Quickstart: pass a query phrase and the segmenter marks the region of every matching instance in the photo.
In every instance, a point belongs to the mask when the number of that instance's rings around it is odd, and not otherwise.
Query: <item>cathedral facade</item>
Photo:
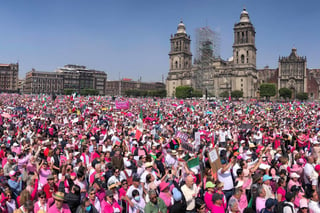
[[[170,66],[168,76],[166,81],[167,93],[169,97],[175,97],[175,87],[183,85],[190,86],[212,96],[218,97],[223,92],[231,94],[231,91],[238,90],[243,91],[243,97],[252,98],[257,96],[258,84],[258,76],[256,66],[256,59],[255,30],[250,20],[248,12],[244,9],[241,13],[239,22],[234,25],[233,57],[229,60],[225,60],[213,57],[211,52],[207,48],[203,48],[204,53],[201,58],[192,64],[192,54],[190,50],[190,46],[191,40],[189,35],[187,35],[185,25],[181,22],[179,23],[176,34],[170,38],[171,48],[169,55],[169,60]]]
[[[248,12],[244,9],[241,13],[239,22],[234,25],[233,57],[228,60],[224,60],[219,57],[214,57],[211,49],[212,43],[208,42],[203,42],[201,49],[201,57],[192,63],[192,54],[190,50],[190,45],[191,41],[190,36],[186,32],[186,28],[182,21],[179,23],[176,34],[172,35],[170,40],[171,46],[169,57],[170,69],[166,81],[167,97],[174,97],[176,87],[181,86],[192,86],[194,89],[201,90],[203,94],[210,96],[220,97],[222,93],[230,95],[232,91],[237,90],[243,91],[243,98],[259,98],[259,87],[261,83],[275,83],[277,91],[281,88],[289,88],[292,92],[292,98],[294,99],[298,93],[308,93],[309,100],[317,100],[320,96],[320,69],[307,69],[307,60],[305,56],[299,56],[295,47],[288,56],[279,58],[278,64],[278,68],[272,69],[268,67],[261,69],[256,69],[256,58],[255,29],[250,20]]]

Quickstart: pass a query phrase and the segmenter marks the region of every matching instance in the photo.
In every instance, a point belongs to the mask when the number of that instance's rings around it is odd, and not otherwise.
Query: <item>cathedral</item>
[[[276,83],[277,90],[284,87],[291,89],[293,92],[293,99],[298,92],[307,92],[310,99],[317,99],[319,93],[320,77],[318,69],[307,69],[306,61],[306,57],[298,56],[295,48],[293,48],[291,54],[287,57],[283,57],[279,58],[279,68],[275,69],[266,68],[258,70],[256,67],[256,58],[255,29],[247,12],[244,8],[240,15],[240,19],[234,26],[233,56],[228,60],[224,60],[219,57],[214,57],[210,48],[205,48],[211,46],[210,42],[203,44],[202,53],[201,57],[192,63],[192,54],[190,50],[191,37],[186,32],[186,27],[182,21],[178,24],[177,31],[170,39],[171,46],[169,54],[169,72],[166,81],[167,97],[174,97],[176,87],[181,86],[190,86],[205,93],[209,96],[219,97],[222,93],[230,95],[232,91],[238,90],[242,91],[244,98],[259,98],[259,87],[261,83]]]

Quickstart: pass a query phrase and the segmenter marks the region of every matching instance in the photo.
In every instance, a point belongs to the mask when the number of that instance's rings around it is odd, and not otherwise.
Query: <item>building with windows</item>
[[[60,94],[64,94],[65,90],[71,90],[80,94],[82,89],[93,89],[98,91],[100,95],[105,95],[106,86],[107,74],[103,71],[88,69],[84,66],[72,65],[68,65],[57,69],[56,72],[45,72],[33,70],[27,73],[24,86],[24,93],[42,93],[53,94],[51,93]]]
[[[63,83],[63,74],[59,73],[53,72],[35,71],[37,70],[33,69],[31,71],[26,74],[25,82],[24,87],[24,91],[22,92],[29,94],[63,94],[64,90]]]
[[[15,64],[0,64],[0,92],[18,92],[18,82],[19,64],[17,63]]]

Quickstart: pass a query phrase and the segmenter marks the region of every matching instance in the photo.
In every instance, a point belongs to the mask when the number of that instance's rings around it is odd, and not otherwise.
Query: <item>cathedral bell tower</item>
[[[190,50],[190,44],[191,42],[190,35],[187,36],[185,24],[181,21],[177,27],[177,31],[173,36],[172,34],[170,39],[171,47],[169,54],[169,71],[166,83],[167,91],[167,97],[171,97],[175,96],[175,88],[178,86],[191,86],[191,76],[192,58],[192,54]]]
[[[234,65],[238,67],[250,67],[255,68],[256,66],[256,58],[255,35],[255,30],[250,20],[248,12],[244,8],[240,16],[240,21],[234,25],[234,36],[233,53]]]

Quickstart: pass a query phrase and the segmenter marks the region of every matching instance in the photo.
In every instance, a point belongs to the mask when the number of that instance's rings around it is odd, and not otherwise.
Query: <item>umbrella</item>
[[[44,115],[44,117],[51,118],[55,118],[55,115],[51,113],[48,113]]]
[[[20,107],[15,107],[14,110],[17,111],[25,112],[28,110],[24,107],[18,106]]]
[[[12,116],[10,114],[6,113],[2,113],[1,116],[5,118],[9,118],[8,119],[12,118]]]

